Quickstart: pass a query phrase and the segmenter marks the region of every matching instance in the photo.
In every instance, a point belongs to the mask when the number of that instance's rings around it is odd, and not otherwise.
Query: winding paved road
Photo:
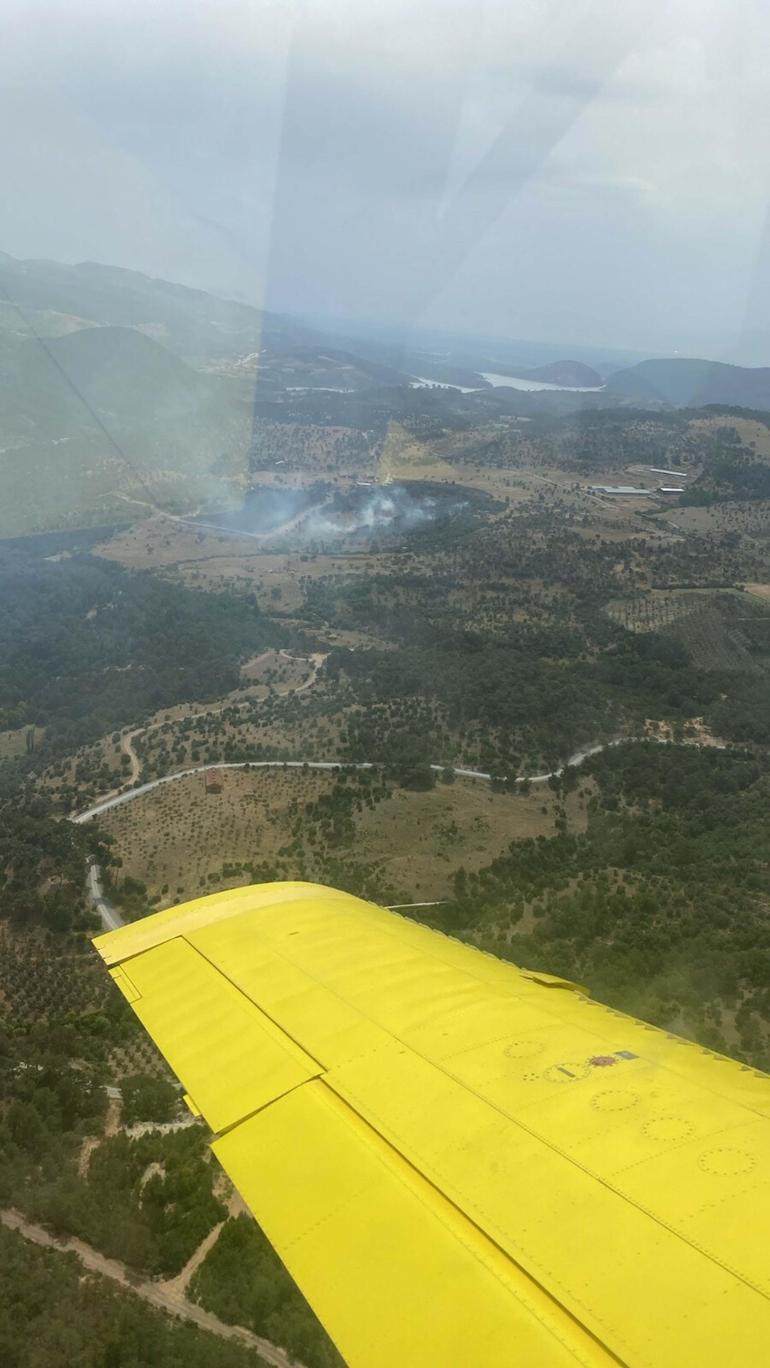
[[[212,761],[204,765],[182,769],[104,798],[89,808],[71,816],[70,820],[78,824],[86,822],[102,813],[145,794],[160,786],[190,776],[203,773],[210,769],[281,768],[311,769],[328,771],[342,769],[367,770],[381,767],[373,762],[354,762],[334,760],[313,761],[309,760],[246,760],[235,762],[222,762]],[[576,752],[562,767],[542,774],[517,777],[515,783],[540,784],[563,774],[567,767],[579,766],[589,757],[630,738],[620,738]],[[454,775],[475,780],[489,781],[494,777],[491,773],[467,768],[453,767]],[[439,774],[447,768],[445,764],[431,763],[429,768]]]
[[[143,795],[162,785],[171,783],[184,777],[204,773],[213,766],[210,764],[186,768],[133,787],[103,799],[89,808],[70,816],[70,820],[77,824],[83,824],[103,813]],[[257,760],[219,763],[214,766],[218,769],[275,768],[313,769],[326,771],[344,769],[367,770],[377,767],[371,762]],[[87,884],[88,896],[100,917],[105,931],[113,930],[124,924],[118,909],[105,897],[101,885],[101,871],[97,863],[90,863]],[[619,745],[624,737],[575,752],[566,764],[570,766],[578,766],[591,756],[610,746]],[[465,768],[455,768],[454,774],[476,780],[490,781],[493,776],[487,772]],[[567,766],[539,775],[517,778],[516,782],[543,783],[552,777],[561,775]],[[446,766],[434,763],[429,766],[435,772],[442,773]]]
[[[107,931],[116,929],[124,924],[123,918],[115,907],[104,895],[101,884],[101,871],[98,864],[91,862],[88,869],[87,882],[87,893],[95,909],[101,918],[103,927]]]
[[[254,760],[201,765],[180,770],[106,797],[87,809],[71,815],[70,820],[77,824],[83,824],[105,812],[144,795],[160,786],[174,782],[182,778],[204,773],[212,767],[219,769],[272,768],[312,769],[325,771],[346,769],[367,770],[377,767],[371,762]],[[101,886],[101,870],[95,862],[89,865],[87,886],[88,896],[101,919],[105,932],[125,924],[118,910],[105,896]],[[566,765],[542,774],[517,778],[516,783],[541,784],[563,773],[566,766],[578,766],[591,756],[609,747],[620,744],[624,737],[576,752],[571,756]],[[488,772],[465,768],[454,768],[454,774],[475,780],[490,781],[493,776]],[[434,763],[429,766],[435,772],[442,773],[446,766]]]

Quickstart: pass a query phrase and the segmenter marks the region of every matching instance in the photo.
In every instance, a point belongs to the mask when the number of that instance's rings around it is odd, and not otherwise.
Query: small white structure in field
[[[620,485],[616,486],[604,485],[589,485],[588,492],[613,496],[650,496],[653,491],[639,487]]]

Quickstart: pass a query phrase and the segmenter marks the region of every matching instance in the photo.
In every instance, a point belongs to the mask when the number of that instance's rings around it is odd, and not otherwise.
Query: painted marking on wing
[[[531,1073],[525,1075],[525,1081],[538,1081],[542,1078],[555,1082],[560,1082],[564,1079],[570,1081],[581,1081],[589,1077],[593,1069],[611,1067],[640,1057],[634,1053],[625,1049],[602,1055],[594,1055],[582,1062],[570,1061],[549,1065],[541,1074]]]

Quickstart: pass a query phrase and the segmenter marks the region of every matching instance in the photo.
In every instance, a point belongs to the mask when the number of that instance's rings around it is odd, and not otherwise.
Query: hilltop
[[[676,407],[695,407],[712,404],[732,405],[763,410],[770,409],[770,368],[750,368],[696,358],[668,358],[644,361],[632,367],[614,372],[607,381],[607,391],[642,401],[656,401]]]
[[[131,270],[90,262],[69,265],[50,261],[22,261],[0,253],[0,331],[28,337],[31,329],[43,336],[58,336],[96,323],[142,330],[182,357],[214,356],[253,351],[263,346],[283,348],[312,345],[321,335],[283,316]]]

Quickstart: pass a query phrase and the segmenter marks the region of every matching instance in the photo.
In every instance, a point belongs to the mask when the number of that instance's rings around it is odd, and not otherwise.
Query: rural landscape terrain
[[[178,1085],[107,976],[90,943],[97,931],[217,890],[269,879],[307,879],[347,889],[520,965],[576,980],[600,1001],[764,1071],[770,1058],[770,371],[687,359],[563,358],[532,345],[457,340],[442,350],[334,333],[117,268],[0,259],[0,1256],[0,1359],[19,1365],[18,1324],[37,1345],[35,1363],[336,1366],[338,1353],[209,1152],[205,1127],[185,1110]]]

